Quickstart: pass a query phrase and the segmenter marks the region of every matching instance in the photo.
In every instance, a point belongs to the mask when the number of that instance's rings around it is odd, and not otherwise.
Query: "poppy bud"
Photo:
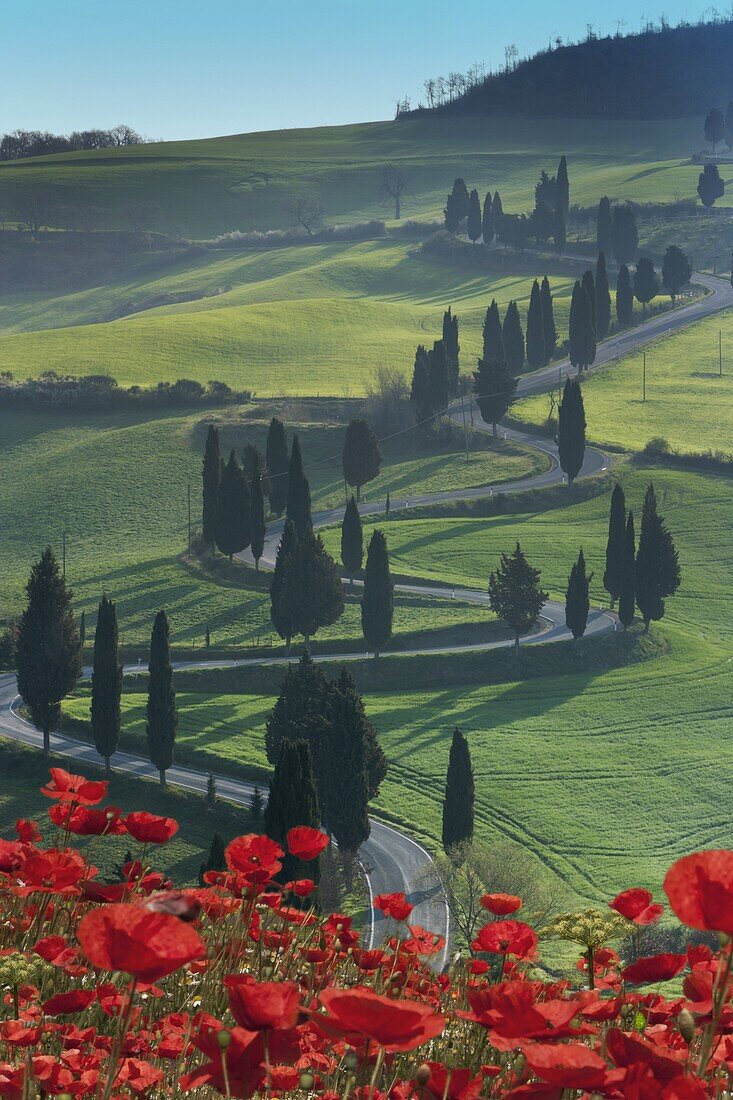
[[[516,1057],[513,1064],[513,1068],[518,1077],[522,1076],[524,1072],[526,1061],[524,1054],[519,1053]]]
[[[430,1067],[424,1063],[416,1070],[415,1079],[416,1083],[421,1087],[425,1087],[430,1079],[431,1075]]]
[[[359,1063],[358,1057],[354,1051],[350,1050],[345,1054],[344,1061],[346,1068],[351,1070],[357,1068]]]
[[[720,946],[724,947],[728,946],[731,942],[731,937],[727,934],[719,931],[718,935]]]
[[[693,1016],[688,1009],[682,1009],[677,1018],[678,1028],[680,1033],[687,1044],[689,1046],[695,1034],[695,1024]]]
[[[309,1072],[303,1072],[300,1076],[300,1087],[306,1090],[310,1090],[313,1088],[315,1081],[314,1075]]]
[[[232,1038],[230,1031],[223,1029],[217,1032],[216,1039],[218,1045],[221,1050],[226,1050],[229,1046],[231,1044]]]
[[[72,1094],[67,1092],[65,1093],[58,1093],[58,1100],[73,1100]]]

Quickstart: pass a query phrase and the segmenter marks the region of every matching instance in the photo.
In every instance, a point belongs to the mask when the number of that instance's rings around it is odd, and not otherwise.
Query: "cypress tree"
[[[712,153],[715,154],[715,147],[717,143],[723,139],[725,132],[725,119],[721,111],[717,108],[712,108],[708,113],[705,119],[704,128],[705,139],[712,144]]]
[[[616,297],[616,312],[619,323],[625,326],[631,324],[633,319],[633,305],[634,297],[630,273],[628,268],[625,264],[620,267],[617,278]]]
[[[445,345],[442,340],[435,340],[432,350],[428,353],[429,365],[430,399],[433,412],[441,414],[446,410],[449,402],[449,392],[450,388],[448,364]]]
[[[495,233],[498,229],[498,221],[503,215],[503,204],[498,189],[495,193],[492,203],[492,216]]]
[[[633,512],[629,511],[626,525],[624,543],[623,564],[620,587],[618,615],[625,632],[634,620],[635,602],[635,537]]]
[[[292,521],[299,540],[303,539],[312,532],[311,497],[309,483],[304,472],[301,450],[297,433],[293,437],[288,476],[288,486],[286,510],[286,518]]]
[[[217,800],[217,791],[216,780],[213,772],[209,771],[207,777],[207,787],[205,797],[206,805],[208,809],[213,810],[216,808]]]
[[[16,642],[15,661],[19,693],[28,707],[34,726],[43,732],[43,755],[48,758],[50,751],[50,732],[60,721],[61,701],[76,685],[82,670],[80,642],[71,602],[73,594],[68,588],[52,550],[47,548],[32,568],[26,587],[27,605],[21,618]]]
[[[605,257],[604,253],[600,252],[597,259],[595,281],[595,311],[596,333],[597,341],[605,338],[609,332],[611,320],[611,299]]]
[[[374,657],[378,658],[380,651],[391,636],[394,604],[393,585],[390,570],[386,539],[382,531],[374,530],[368,547],[364,581],[364,589],[361,610],[362,632],[368,647],[374,651]]]
[[[503,417],[513,402],[518,380],[511,374],[504,362],[478,360],[478,369],[474,374],[474,391],[483,422],[492,424],[493,438],[497,438],[497,424]]]
[[[348,873],[358,848],[367,840],[370,834],[368,811],[370,792],[368,765],[374,732],[365,714],[362,701],[349,674],[344,666],[338,679],[330,686],[323,757],[324,769],[318,785],[324,822],[328,830],[335,838]]]
[[[573,565],[570,572],[566,594],[565,612],[566,624],[576,641],[584,635],[587,625],[588,616],[590,608],[589,593],[589,586],[594,573],[587,574],[584,555],[581,548],[577,561]]]
[[[570,201],[569,182],[567,167],[567,160],[564,154],[560,160],[556,180],[556,193],[558,201],[566,216],[569,210]]]
[[[563,210],[558,206],[551,208],[546,202],[538,200],[530,219],[529,231],[538,243],[544,242],[558,231],[557,219],[559,218],[560,226],[559,236],[564,238],[565,228],[565,222]]]
[[[535,623],[549,594],[540,588],[540,571],[529,565],[518,541],[512,555],[501,554],[499,568],[490,574],[488,589],[490,608],[513,630],[515,637],[515,649],[518,655],[520,635],[527,632]]]
[[[656,496],[652,483],[647,489],[643,506],[641,529],[635,565],[635,583],[636,601],[645,624],[645,633],[649,630],[650,621],[658,621],[663,617],[665,610],[665,599],[676,591],[681,581],[681,576],[678,557],[672,537],[663,519],[658,513]]]
[[[561,256],[565,250],[567,239],[566,214],[562,205],[558,203],[553,212],[552,219],[552,235],[556,253]]]
[[[248,811],[251,821],[255,822],[259,822],[262,817],[264,809],[264,798],[261,790],[259,786],[255,785],[251,794],[248,807]]]
[[[291,855],[287,849],[287,835],[290,829],[300,826],[318,828],[320,824],[320,814],[309,746],[303,741],[284,741],[269,786],[269,795],[263,818],[266,834],[283,848],[282,869],[276,877],[283,883],[307,877],[317,883],[320,878],[320,859],[305,862]]]
[[[215,531],[217,548],[231,560],[234,554],[243,551],[251,544],[251,505],[249,488],[245,480],[243,472],[232,449],[228,462],[223,470],[218,495]]]
[[[454,398],[457,392],[460,368],[459,363],[460,346],[458,333],[459,325],[458,317],[452,314],[451,306],[443,314],[442,337],[446,352],[448,365],[449,385],[449,397]]]
[[[345,665],[339,676],[328,687],[326,711],[329,722],[334,721],[334,714],[347,713],[351,716],[349,720],[360,729],[360,738],[363,745],[367,784],[367,799],[372,800],[379,792],[379,788],[387,773],[387,760],[380,746],[376,730],[366,715],[362,697],[358,693],[354,680]]]
[[[611,255],[613,247],[613,223],[610,199],[605,196],[600,199],[597,214],[597,250],[605,255]]]
[[[484,245],[489,247],[494,239],[495,233],[492,209],[492,196],[490,191],[486,193],[483,205],[482,216],[482,237]]]
[[[293,634],[295,633],[294,625],[295,605],[297,597],[297,558],[299,550],[297,537],[293,523],[286,519],[277,553],[272,577],[270,582],[271,620],[278,634],[285,641],[289,654]]]
[[[596,296],[595,282],[592,270],[589,269],[584,272],[581,282],[583,287],[586,291],[590,305],[591,315],[594,333],[596,333],[596,314],[595,310]]]
[[[484,361],[506,362],[506,355],[504,345],[502,325],[497,302],[494,298],[487,310],[483,325],[483,352],[482,357]]]
[[[482,220],[482,213],[480,200],[477,189],[473,189],[470,193],[469,197],[467,215],[467,235],[471,241],[475,244],[481,236]]]
[[[649,257],[641,256],[637,263],[633,283],[634,296],[642,305],[645,313],[647,303],[651,301],[659,293],[659,286],[653,262]]]
[[[264,460],[256,444],[252,442],[246,443],[242,453],[242,469],[245,480],[250,490],[255,473],[259,478],[264,470]]]
[[[321,755],[320,743],[323,735],[324,719],[327,708],[329,687],[320,666],[316,665],[308,653],[304,651],[298,664],[287,666],[276,702],[266,721],[265,728],[265,746],[268,762],[273,765],[278,761],[283,742],[303,740],[310,744],[313,760],[317,761]]]
[[[528,310],[526,336],[527,359],[531,369],[537,369],[545,365],[547,358],[545,343],[543,311],[539,283],[535,278],[532,286]]]
[[[576,281],[572,294],[569,321],[569,357],[572,364],[581,372],[594,362],[596,351],[595,331],[590,300],[585,286]]]
[[[366,419],[352,419],[347,427],[342,452],[342,472],[346,484],[355,487],[357,491],[357,500],[359,500],[361,487],[377,477],[379,473],[382,456],[377,438]]]
[[[211,843],[207,859],[200,865],[199,881],[202,886],[205,884],[204,875],[210,871],[221,871],[226,868],[225,849],[223,841],[218,832],[215,832],[212,837]]]
[[[178,717],[173,679],[173,671],[170,659],[169,626],[165,611],[161,610],[156,615],[151,636],[149,668],[148,696],[146,709],[147,731],[150,759],[159,772],[161,786],[165,786],[165,772],[173,764],[174,746],[178,725]]]
[[[520,373],[524,367],[525,355],[525,345],[519,312],[516,301],[511,301],[507,308],[502,329],[505,353],[505,360],[508,367],[514,374]]]
[[[692,267],[686,254],[679,247],[672,245],[667,248],[664,256],[662,270],[662,282],[673,302],[682,288],[688,284],[692,274]]]
[[[202,475],[202,535],[205,543],[210,546],[214,546],[216,535],[216,523],[218,498],[222,469],[222,463],[219,446],[219,436],[218,429],[211,424],[208,429],[203,460]]]
[[[361,569],[363,561],[363,534],[361,518],[353,494],[346,505],[341,527],[341,560],[344,568],[349,578],[349,587],[352,592],[354,575]]]
[[[709,209],[713,206],[716,200],[724,195],[726,185],[720,176],[717,164],[706,163],[698,179],[697,192],[703,205]]]
[[[322,627],[332,625],[342,616],[344,608],[343,586],[339,571],[334,561],[324,548],[321,536],[312,532],[299,541],[294,564],[295,577],[292,624],[294,633],[302,633],[307,648],[313,635]]]
[[[638,246],[638,228],[635,214],[629,206],[622,204],[614,207],[612,211],[612,251],[617,264],[628,264],[633,258]]]
[[[553,302],[549,281],[546,275],[542,280],[541,289],[541,296],[543,312],[543,327],[547,359],[549,361],[554,355],[557,343],[557,332],[555,324]]]
[[[416,350],[411,387],[410,400],[415,410],[416,422],[423,423],[431,417],[433,412],[430,390],[430,360],[425,346],[419,345]],[[429,424],[425,426],[429,429]]]
[[[79,638],[80,650],[82,650],[85,644],[86,630],[85,610],[82,610],[79,620]]]
[[[277,418],[272,418],[268,430],[265,459],[270,488],[269,497],[270,506],[272,513],[278,516],[284,511],[287,502],[288,484],[289,457],[287,439],[283,422]]]
[[[451,193],[447,196],[446,205],[444,209],[445,229],[454,234],[458,229],[463,219],[467,217],[469,209],[469,196],[465,181],[461,178],[457,178],[454,182]]]
[[[255,469],[252,479],[251,488],[250,526],[251,538],[251,549],[257,570],[259,566],[259,561],[263,553],[266,536],[265,510],[262,477],[259,469]]]
[[[561,468],[567,476],[570,486],[582,468],[585,450],[585,435],[586,423],[581,388],[577,379],[566,378],[562,401],[559,408],[558,419],[558,451]]]
[[[91,725],[94,742],[98,753],[104,758],[106,775],[110,775],[110,757],[117,750],[121,727],[121,700],[123,676],[122,666],[118,660],[118,628],[115,604],[104,594],[99,605],[94,641],[93,664],[91,691]]]
[[[611,498],[605,568],[603,580],[604,587],[609,594],[611,610],[616,600],[620,596],[624,561],[626,534],[626,511],[625,496],[621,485],[617,482],[614,487]]]
[[[465,737],[457,726],[454,731],[450,750],[443,803],[442,826],[442,843],[446,854],[457,856],[461,846],[472,841],[474,833],[474,809],[475,793],[474,778],[469,747]]]

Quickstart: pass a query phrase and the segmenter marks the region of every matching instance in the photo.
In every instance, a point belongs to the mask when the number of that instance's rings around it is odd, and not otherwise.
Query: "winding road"
[[[450,913],[430,854],[418,841],[372,817],[370,837],[360,852],[371,900],[379,893],[402,891],[414,902],[413,921],[445,938],[446,944],[434,961],[440,969],[447,961],[450,936]],[[694,281],[707,289],[706,296],[667,313],[656,315],[633,330],[621,332],[600,344],[592,373],[633,350],[707,317],[733,306],[733,288],[728,280],[696,274]],[[42,735],[18,713],[19,700],[15,674],[0,674],[0,735],[34,747],[42,746]],[[540,451],[548,457],[548,469],[534,476],[497,485],[497,491],[514,493],[563,483],[555,445],[550,440],[507,428],[506,436]],[[564,622],[564,605],[549,600],[543,608],[539,630],[523,639],[523,644],[543,644],[570,638]],[[391,510],[445,502],[486,498],[494,493],[493,485],[392,499]],[[574,370],[567,359],[520,378],[516,395],[523,396],[549,391]],[[99,758],[93,745],[57,732],[51,736],[52,753],[71,758],[75,765],[99,767]],[[157,780],[157,770],[145,759],[117,751],[113,763],[114,769],[139,777]],[[247,805],[252,792],[252,785],[224,775],[215,776],[219,796],[238,804]],[[261,658],[237,660],[175,663],[176,670],[287,663],[298,658]],[[173,785],[205,793],[208,774],[175,765],[166,774]],[[400,651],[400,656],[432,653],[486,650],[513,644],[512,639],[459,646],[434,646]],[[600,635],[616,629],[615,616],[595,608],[589,617],[588,634]],[[587,448],[581,477],[589,477],[608,469],[607,457],[595,448]],[[395,590],[451,599],[450,588],[415,583],[395,585]],[[262,563],[272,568],[283,521],[269,525]],[[378,944],[385,930],[383,914],[370,905],[370,922],[367,943]],[[313,514],[314,526],[321,527],[341,521],[343,506]],[[455,589],[455,601],[488,604],[488,595],[482,590]],[[344,662],[364,659],[364,650],[347,654],[319,655],[314,660]],[[385,514],[385,501],[366,501],[358,506],[362,516]],[[139,674],[138,666],[126,666],[125,674]],[[491,430],[476,417],[474,428]],[[589,259],[573,257],[587,266]]]

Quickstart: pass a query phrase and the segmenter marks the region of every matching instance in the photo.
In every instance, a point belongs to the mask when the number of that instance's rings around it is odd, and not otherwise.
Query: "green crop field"
[[[265,229],[288,225],[287,202],[304,194],[320,200],[330,221],[390,216],[378,192],[383,165],[397,161],[409,177],[410,189],[403,203],[403,216],[438,216],[454,178],[460,174],[481,191],[499,188],[508,210],[530,206],[535,182],[541,168],[555,169],[561,151],[569,155],[573,202],[593,204],[601,194],[662,202],[694,195],[699,171],[688,159],[703,143],[698,119],[644,122],[580,120],[460,119],[415,119],[293,131],[286,130],[33,159],[0,165],[0,199],[9,210],[22,186],[53,187],[57,195],[58,223],[65,224],[84,203],[103,210],[105,227],[128,228],[134,223],[202,239],[235,229]]]
[[[733,314],[725,312],[646,347],[646,403],[642,399],[643,357],[641,351],[626,357],[621,361],[592,373],[583,386],[583,392],[589,438],[640,451],[652,437],[663,437],[675,448],[685,452],[698,452],[710,449],[730,452],[733,448]],[[548,416],[548,397],[542,396],[520,401],[513,407],[512,414],[523,420],[541,424]],[[722,333],[723,372],[720,376],[719,333]]]

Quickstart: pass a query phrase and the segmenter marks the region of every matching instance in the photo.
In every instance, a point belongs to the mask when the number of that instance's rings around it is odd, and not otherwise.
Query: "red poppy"
[[[123,1058],[115,1078],[115,1083],[121,1082],[125,1084],[137,1095],[141,1095],[159,1083],[164,1077],[163,1071],[143,1059],[132,1057]]]
[[[632,1033],[627,1033],[618,1028],[612,1028],[606,1034],[606,1050],[617,1066],[626,1067],[641,1063],[648,1067],[657,1081],[665,1083],[684,1073],[684,1063],[674,1057],[672,1053],[655,1046],[639,1036]]]
[[[385,913],[386,916],[391,917],[399,922],[406,921],[410,915],[414,907],[411,903],[407,901],[405,894],[401,892],[377,895],[374,899],[374,906],[378,909]]]
[[[609,903],[609,907],[637,925],[644,926],[656,923],[664,913],[664,906],[652,902],[652,895],[648,890],[641,888],[633,888],[624,891],[619,894]]]
[[[297,879],[289,882],[286,886],[286,890],[290,890],[297,897],[308,897],[315,889],[315,882],[311,879]]]
[[[153,912],[166,913],[176,917],[181,921],[191,922],[197,919],[201,911],[202,905],[193,892],[167,891],[151,895],[144,903],[144,908]]]
[[[56,994],[43,1003],[43,1010],[45,1014],[50,1016],[72,1014],[82,1011],[96,1000],[96,990],[76,989],[64,993]]]
[[[391,1052],[412,1050],[442,1032],[445,1025],[444,1017],[428,1006],[417,1002],[393,999],[381,996],[365,988],[357,987],[351,990],[327,989],[318,996],[328,1015],[324,1016],[319,1014],[314,1017],[319,1027],[328,1033],[346,1036],[351,1045],[358,1045],[358,1039],[369,1039]]]
[[[320,830],[305,826],[297,826],[289,830],[287,834],[287,842],[288,850],[292,856],[304,861],[310,861],[316,859],[329,845],[329,837]]]
[[[440,1062],[429,1061],[424,1064],[430,1069],[430,1076],[424,1085],[420,1082],[413,1082],[414,1087],[419,1090],[419,1095],[424,1089],[438,1100],[476,1100],[480,1093],[483,1083],[483,1074],[478,1074],[474,1076],[469,1069],[453,1067],[449,1070]]]
[[[225,980],[231,1011],[238,1025],[250,1031],[257,1031],[275,1028],[286,1029],[294,1027],[297,1022],[300,1011],[300,996],[298,986],[293,982],[284,981],[276,982],[257,982],[248,975],[230,975]]]
[[[9,872],[15,869],[19,864],[23,851],[23,847],[20,841],[10,841],[0,838],[0,872]]]
[[[527,1063],[532,1072],[549,1083],[560,1088],[591,1090],[602,1087],[606,1076],[606,1064],[599,1055],[584,1045],[577,1044],[559,1044],[533,1043],[526,1046],[524,1050]]]
[[[687,963],[687,956],[668,953],[641,958],[621,971],[624,981],[634,984],[654,983],[669,980],[681,973]]]
[[[70,773],[60,768],[50,768],[51,781],[45,786],[41,788],[41,792],[48,797],[63,802],[75,802],[81,805],[89,806],[98,804],[106,795],[109,784],[105,781],[90,781],[83,776]]]
[[[499,1039],[509,1040],[514,1047],[518,1038],[560,1038],[579,1032],[570,1030],[570,1023],[578,1013],[579,1007],[576,1001],[555,999],[544,1001],[537,1001],[538,992],[535,984],[524,981],[508,981],[492,987],[483,985],[468,989],[468,996],[473,1012],[465,1015],[491,1030],[492,1041],[496,1046]]]
[[[481,897],[480,902],[483,908],[495,915],[500,916],[508,915],[517,911],[522,907],[522,900],[517,896],[505,893],[487,893]]]
[[[230,870],[239,872],[252,882],[265,883],[282,869],[281,858],[284,854],[282,848],[268,837],[255,834],[249,834],[235,838],[227,847],[225,853],[227,864]]]
[[[95,808],[88,808],[84,806],[75,806],[69,803],[59,803],[49,808],[49,816],[52,822],[59,827],[67,829],[75,835],[125,835],[127,831],[122,821],[120,808],[114,806]]]
[[[94,966],[101,970],[122,971],[144,981],[153,982],[194,960],[205,956],[205,946],[193,927],[168,914],[151,912],[142,907],[129,904],[112,904],[89,912],[80,922],[77,931],[77,938],[87,957]]]
[[[179,828],[178,822],[171,818],[152,814],[142,811],[128,814],[124,820],[128,833],[140,843],[153,843],[160,844],[165,843],[177,833]]]
[[[674,912],[683,923],[696,929],[715,931],[733,935],[733,850],[709,850],[690,855],[679,860],[668,871],[664,881],[664,888]]]
[[[78,892],[78,884],[83,877],[90,874],[91,869],[87,867],[82,856],[75,849],[53,849],[39,850],[32,849],[23,851],[17,874],[20,884],[19,893],[26,894],[38,891],[49,893],[61,893]]]
[[[535,958],[538,938],[535,932],[523,922],[508,920],[490,923],[482,927],[477,938],[472,942],[472,950],[480,952],[486,952],[498,954],[506,954],[523,959],[531,959]]]
[[[24,1087],[25,1075],[25,1066],[23,1065],[16,1067],[6,1063],[0,1063],[0,1095],[8,1100],[20,1100],[27,1093]]]
[[[18,819],[16,822],[16,832],[20,841],[24,843],[35,843],[41,839],[41,834],[36,822],[30,819]]]

